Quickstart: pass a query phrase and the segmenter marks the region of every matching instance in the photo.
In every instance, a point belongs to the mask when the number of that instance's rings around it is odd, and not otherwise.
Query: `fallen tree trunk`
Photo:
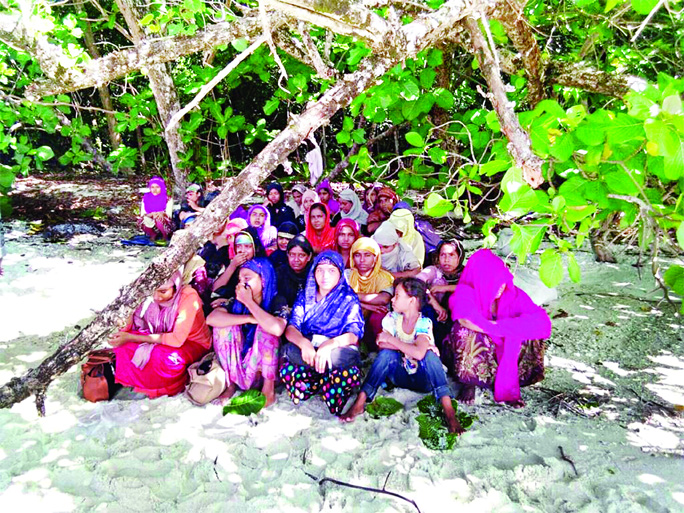
[[[29,370],[24,376],[13,378],[0,389],[0,408],[6,408],[35,394],[39,413],[44,414],[44,395],[51,382],[81,360],[92,349],[103,342],[118,326],[122,326],[137,305],[172,274],[174,270],[183,265],[226,218],[228,214],[253,192],[268,175],[316,129],[328,121],[338,110],[347,106],[353,99],[372,85],[389,69],[446,36],[457,22],[466,14],[463,4],[453,1],[447,3],[438,11],[402,27],[400,36],[407,44],[403,53],[393,52],[391,56],[372,56],[364,60],[357,71],[344,77],[315,103],[294,119],[219,195],[187,230],[181,230],[174,235],[171,245],[165,252],[154,259],[143,273],[121,290],[119,296],[109,305],[74,338],[62,346],[37,367]]]

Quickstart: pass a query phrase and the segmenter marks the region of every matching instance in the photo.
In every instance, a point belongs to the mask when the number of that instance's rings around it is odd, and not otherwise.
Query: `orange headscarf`
[[[312,246],[316,255],[327,249],[331,249],[335,241],[335,231],[330,225],[330,214],[328,208],[322,203],[315,203],[310,208],[307,214],[307,218],[305,234]],[[317,234],[313,228],[310,221],[311,212],[315,209],[322,209],[325,213],[325,223],[321,232]]]
[[[352,246],[350,252],[350,266],[352,270],[348,280],[349,285],[358,293],[367,294],[378,293],[392,286],[394,279],[393,275],[382,268],[382,264],[381,251],[379,245],[372,239],[367,237],[363,237],[356,240]],[[362,250],[371,252],[376,256],[375,265],[368,277],[361,276],[354,263],[353,257],[356,252]]]

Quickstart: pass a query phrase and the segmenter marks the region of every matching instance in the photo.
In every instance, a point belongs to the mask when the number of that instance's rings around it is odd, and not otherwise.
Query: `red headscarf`
[[[307,219],[305,235],[311,244],[316,255],[327,249],[331,249],[335,241],[335,231],[330,225],[330,214],[328,208],[322,203],[315,203],[310,208],[307,215]],[[325,223],[321,232],[317,234],[313,228],[310,221],[311,212],[315,209],[322,209],[325,213]]]
[[[334,235],[334,242],[332,248],[339,253],[341,253],[340,249],[338,246],[338,237],[343,227],[348,227],[352,229],[354,233],[354,241],[360,238],[360,230],[357,222],[350,218],[342,218],[337,224],[335,228]]]

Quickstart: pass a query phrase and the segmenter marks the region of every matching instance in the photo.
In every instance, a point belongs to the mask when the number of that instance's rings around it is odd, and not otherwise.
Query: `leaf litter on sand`
[[[257,413],[266,405],[266,396],[257,390],[247,390],[239,396],[231,400],[229,404],[225,405],[223,409],[223,415],[232,414],[236,414],[245,416],[249,416],[253,413]]]
[[[421,413],[416,418],[419,425],[419,436],[427,448],[434,450],[452,450],[455,446],[459,435],[455,433],[450,433],[448,429],[441,405],[436,402],[434,396],[429,395],[417,402],[418,409]],[[470,428],[478,417],[458,410],[457,400],[452,399],[452,403],[456,416],[462,427],[466,430]]]

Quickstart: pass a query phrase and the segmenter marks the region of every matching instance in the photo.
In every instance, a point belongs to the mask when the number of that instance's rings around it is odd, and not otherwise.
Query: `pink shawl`
[[[456,288],[449,301],[452,318],[455,322],[459,319],[465,319],[480,327],[495,343],[498,366],[494,387],[494,396],[496,401],[515,401],[520,399],[518,360],[522,341],[549,338],[551,331],[551,322],[545,310],[533,303],[527,294],[513,284],[513,277],[503,261],[487,249],[481,249],[470,257]],[[492,305],[500,288],[505,283],[506,287],[497,304],[496,314],[492,314]]]

